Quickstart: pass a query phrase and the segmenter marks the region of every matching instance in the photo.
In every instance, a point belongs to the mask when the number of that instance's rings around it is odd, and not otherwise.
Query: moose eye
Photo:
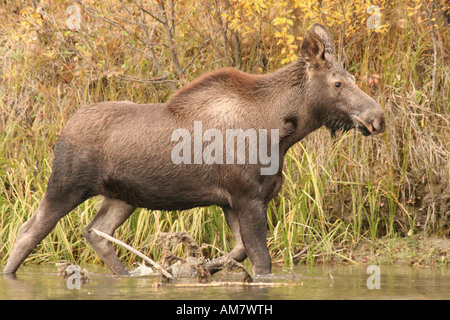
[[[336,88],[340,88],[342,84],[340,83],[342,82],[337,81],[339,82],[335,82],[335,86]]]

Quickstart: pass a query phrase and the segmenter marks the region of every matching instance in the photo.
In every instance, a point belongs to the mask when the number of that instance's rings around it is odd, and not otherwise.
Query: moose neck
[[[310,107],[306,102],[308,79],[307,68],[306,63],[300,59],[291,64],[272,73],[262,76],[259,87],[261,91],[260,98],[264,102],[267,121],[271,122],[276,121],[276,127],[281,128],[281,146],[284,152],[285,152],[294,144],[321,126],[320,120],[315,117]]]

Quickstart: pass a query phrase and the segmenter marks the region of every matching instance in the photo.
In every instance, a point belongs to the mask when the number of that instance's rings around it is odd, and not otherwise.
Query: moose
[[[139,207],[154,210],[180,210],[215,205],[222,208],[227,223],[235,239],[236,245],[228,254],[208,262],[207,267],[211,273],[219,271],[223,260],[230,258],[242,263],[248,256],[254,275],[271,274],[271,260],[266,241],[268,203],[277,195],[281,188],[283,159],[289,148],[315,130],[325,125],[330,131],[357,129],[365,136],[382,133],[385,128],[384,114],[379,104],[356,86],[354,77],[348,73],[337,59],[332,37],[326,28],[316,23],[306,31],[298,60],[274,72],[262,75],[248,74],[232,68],[219,69],[201,76],[175,92],[167,103],[139,104],[128,102],[105,102],[88,105],[77,111],[64,127],[55,146],[52,170],[45,193],[35,213],[21,226],[3,273],[14,274],[26,258],[52,230],[59,220],[90,197],[101,195],[104,199],[97,213],[83,231],[84,236],[102,260],[117,275],[128,275],[127,271],[120,261],[111,243],[93,232],[94,228],[110,235]],[[275,147],[279,165],[273,174],[261,174],[261,168],[265,165],[261,161],[238,163],[173,163],[173,150],[177,142],[171,135],[180,128],[194,133],[194,122],[202,124],[202,132],[212,128],[223,132],[228,129],[255,129],[277,130],[278,136],[268,136],[265,142]],[[195,157],[197,148],[191,148],[191,157]]]

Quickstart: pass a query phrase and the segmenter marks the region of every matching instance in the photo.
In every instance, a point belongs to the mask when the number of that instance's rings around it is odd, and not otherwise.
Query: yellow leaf
[[[20,12],[20,14],[23,16],[25,16],[33,12],[34,11],[33,8],[29,7],[27,7],[23,9]]]
[[[288,35],[287,38],[287,43],[290,44],[294,43],[295,39],[296,38],[292,35]]]
[[[284,24],[285,20],[286,20],[285,18],[277,17],[273,20],[273,25],[277,25]]]

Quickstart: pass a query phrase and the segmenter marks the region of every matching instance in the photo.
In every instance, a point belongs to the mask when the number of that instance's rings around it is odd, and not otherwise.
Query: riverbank
[[[355,262],[366,264],[402,265],[421,266],[450,266],[450,240],[443,238],[428,238],[424,239],[421,235],[407,238],[378,240],[374,243],[362,243],[356,246],[352,253]]]

